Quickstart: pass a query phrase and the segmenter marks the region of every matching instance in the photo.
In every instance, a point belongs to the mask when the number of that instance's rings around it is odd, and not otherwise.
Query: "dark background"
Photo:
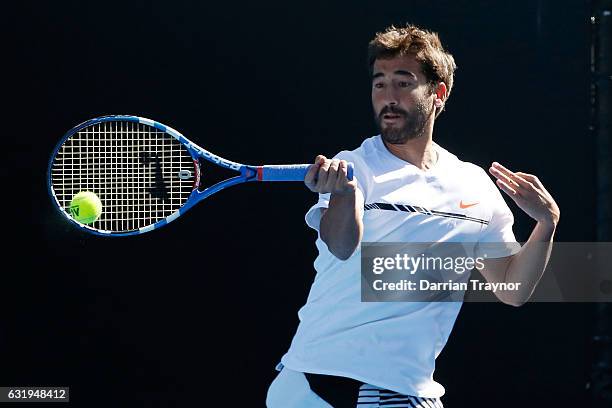
[[[108,239],[82,234],[59,217],[46,192],[46,165],[55,144],[67,130],[86,119],[107,114],[131,114],[152,118],[175,128],[197,143],[227,159],[254,164],[310,162],[318,153],[330,156],[343,149],[352,149],[376,132],[371,112],[366,55],[367,42],[388,24],[410,22],[435,30],[457,61],[456,84],[444,114],[437,121],[433,139],[462,159],[487,167],[495,159],[513,170],[535,173],[553,195],[564,213],[555,238],[560,241],[594,241],[595,184],[594,143],[588,132],[589,7],[587,1],[448,1],[238,2],[25,2],[4,11],[4,150],[3,170],[5,229],[2,257],[0,340],[0,385],[70,385],[72,407],[112,407],[263,406],[267,387],[276,374],[273,368],[287,349],[298,322],[297,311],[304,303],[314,275],[315,233],[306,226],[302,217],[316,197],[299,184],[249,184],[223,191],[162,230],[138,237]],[[447,407],[586,406],[593,304],[528,304],[518,309],[499,304],[465,304],[448,344],[437,361],[436,379],[448,389],[443,401]],[[525,241],[535,223],[510,202],[516,219],[515,234]]]

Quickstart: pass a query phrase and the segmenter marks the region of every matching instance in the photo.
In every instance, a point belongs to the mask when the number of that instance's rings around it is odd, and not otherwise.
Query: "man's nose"
[[[392,87],[388,87],[385,92],[384,97],[384,101],[386,105],[391,105],[395,106],[398,105],[399,101],[398,95],[396,91]]]

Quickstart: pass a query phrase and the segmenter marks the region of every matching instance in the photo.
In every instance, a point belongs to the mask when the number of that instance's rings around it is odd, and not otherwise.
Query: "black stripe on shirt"
[[[445,212],[434,210],[430,210],[422,207],[410,205],[401,204],[379,203],[364,204],[364,211],[373,210],[379,210],[398,211],[419,213],[425,215],[446,217],[447,218],[452,218],[481,223],[481,224],[488,225],[490,221],[468,216],[464,214]]]

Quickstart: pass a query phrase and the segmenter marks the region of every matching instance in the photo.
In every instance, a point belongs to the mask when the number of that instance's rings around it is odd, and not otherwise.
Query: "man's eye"
[[[378,88],[379,89],[383,88],[383,84],[381,83],[375,83],[374,86],[374,88]]]
[[[409,87],[410,85],[410,83],[405,81],[401,81],[400,83],[399,81],[399,86],[405,88],[405,87]]]

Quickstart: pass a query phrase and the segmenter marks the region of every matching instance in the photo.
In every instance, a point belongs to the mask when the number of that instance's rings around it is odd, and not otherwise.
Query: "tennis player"
[[[390,27],[375,36],[368,48],[372,79],[371,98],[380,135],[365,139],[358,149],[341,152],[332,159],[319,155],[304,182],[313,191],[319,193],[319,200],[306,214],[306,223],[319,232],[316,243],[319,253],[314,265],[317,272],[306,303],[299,312],[300,323],[289,349],[276,368],[280,371],[268,389],[267,404],[268,408],[345,407],[442,407],[443,386],[433,379],[435,360],[445,345],[460,309],[462,302],[361,302],[360,242],[455,242],[474,243],[474,253],[479,256],[481,243],[512,243],[517,245],[502,245],[497,252],[489,255],[480,271],[488,282],[521,282],[519,291],[495,293],[504,303],[519,307],[530,297],[547,264],[560,211],[554,200],[536,176],[511,170],[495,161],[488,170],[496,182],[480,167],[461,160],[432,140],[435,121],[444,108],[451,93],[456,66],[452,55],[444,50],[437,34],[411,25],[399,28]],[[500,189],[537,222],[526,244],[517,244],[512,229],[514,217],[500,193]],[[347,181],[348,161],[355,163],[355,179]],[[528,248],[528,243],[540,243]]]

